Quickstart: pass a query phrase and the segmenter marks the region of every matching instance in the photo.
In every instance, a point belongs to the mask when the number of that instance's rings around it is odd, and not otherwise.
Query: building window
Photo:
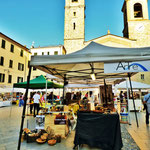
[[[73,15],[76,16],[76,12],[73,12]]]
[[[13,54],[14,50],[14,45],[11,44],[10,50]]]
[[[0,61],[0,65],[3,66],[4,64],[4,57],[1,56]]]
[[[23,57],[23,50],[20,51],[20,56]]]
[[[18,70],[20,70],[20,63],[18,63]]]
[[[5,50],[5,42],[6,44],[5,40],[2,40],[1,48],[4,48]]]
[[[34,56],[37,56],[37,53],[34,53]]]
[[[22,82],[23,82],[23,77],[18,77],[17,79],[17,83]]]
[[[9,63],[9,68],[13,68],[13,60],[10,60]]]
[[[141,74],[141,80],[144,80],[144,74]]]
[[[72,2],[78,2],[78,0],[72,0]]]
[[[8,75],[8,83],[12,83],[12,75]]]
[[[58,55],[58,51],[54,51],[54,55]]]
[[[18,63],[18,70],[23,71],[24,71],[24,64]]]
[[[75,31],[76,26],[75,22],[74,24],[73,22],[73,28]]]
[[[47,55],[50,55],[50,52],[47,52]]]
[[[42,52],[42,55],[44,55],[44,52]]]
[[[140,3],[136,3],[135,5],[134,3],[134,16],[135,18],[139,18],[143,17],[142,9],[142,5]]]
[[[36,69],[37,68],[33,67],[33,71],[36,71]]]
[[[0,73],[0,82],[5,82],[5,74]]]

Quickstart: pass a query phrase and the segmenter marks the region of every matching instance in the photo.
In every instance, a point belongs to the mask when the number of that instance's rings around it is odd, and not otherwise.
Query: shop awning
[[[30,85],[29,84],[29,89],[46,89],[46,78],[42,75],[38,77],[29,81]],[[58,84],[51,81],[48,81],[47,79],[47,88],[63,88],[63,85]],[[16,83],[14,84],[14,88],[26,88],[27,84],[27,82],[19,82],[21,83]]]

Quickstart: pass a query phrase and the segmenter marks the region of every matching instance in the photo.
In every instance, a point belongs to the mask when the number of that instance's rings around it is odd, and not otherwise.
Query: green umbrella
[[[29,81],[30,85],[29,83],[29,89],[45,89],[46,87],[46,78],[42,75],[38,77]],[[47,86],[48,90],[50,88],[63,88],[63,85],[58,84],[51,81],[47,81]],[[14,86],[14,88],[26,88],[27,84],[27,80],[26,82],[15,83]]]

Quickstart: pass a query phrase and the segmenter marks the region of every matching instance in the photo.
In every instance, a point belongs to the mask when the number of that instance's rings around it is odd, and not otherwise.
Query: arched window
[[[142,5],[140,3],[136,3],[135,5],[134,3],[134,16],[135,18],[139,18],[143,17],[142,9]]]
[[[72,0],[72,2],[78,2],[78,0]]]

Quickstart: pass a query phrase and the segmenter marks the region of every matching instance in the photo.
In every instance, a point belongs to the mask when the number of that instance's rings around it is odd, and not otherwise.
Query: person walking
[[[88,100],[88,91],[85,95],[85,96]]]
[[[24,106],[24,102],[23,97],[21,94],[19,101],[19,107]]]
[[[123,91],[121,91],[119,96],[120,98],[120,102],[123,103],[123,100],[124,96]]]
[[[16,98],[16,106],[20,105],[19,104],[19,100],[20,98],[19,93],[17,93]]]
[[[147,104],[145,105],[146,111],[146,124],[148,125],[149,124],[149,120],[150,108],[150,90],[149,93],[144,96],[143,104]]]
[[[30,99],[29,103],[30,101],[30,114],[32,114],[32,112],[34,104],[33,97],[35,93],[31,93]]]
[[[42,105],[40,97],[40,92],[38,90],[38,92],[34,94],[33,98],[34,104],[34,118],[37,114],[38,116],[39,108],[39,103],[41,103],[41,105]],[[35,112],[35,111],[37,111],[36,115]]]

